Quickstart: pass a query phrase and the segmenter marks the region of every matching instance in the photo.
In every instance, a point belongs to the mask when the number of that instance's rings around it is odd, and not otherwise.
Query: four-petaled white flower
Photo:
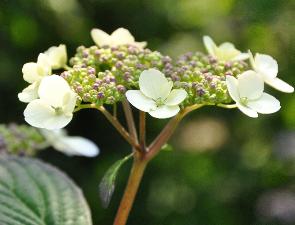
[[[94,157],[98,155],[99,153],[99,149],[94,142],[85,138],[78,136],[68,136],[66,130],[62,129],[53,130],[41,129],[40,130],[41,134],[43,135],[47,142],[51,145],[57,150],[70,156],[78,155],[76,156]]]
[[[229,93],[232,98],[236,103],[237,106],[242,112],[251,117],[258,117],[258,113],[264,114],[268,114],[276,112],[280,109],[280,103],[277,99],[272,96],[268,94],[263,92],[264,88],[264,83],[260,76],[254,71],[250,70],[244,72],[236,78],[232,76],[226,76],[226,82]]]
[[[46,52],[45,50],[45,54],[48,56],[52,69],[58,69],[62,68],[66,65],[67,61],[67,55],[66,46],[63,44],[58,45],[60,46],[54,46],[50,47]]]
[[[116,47],[116,46],[128,44],[133,45],[139,48],[143,48],[148,44],[145,42],[136,42],[134,38],[130,32],[126,29],[122,28],[117,29],[110,35],[99,29],[95,28],[91,30],[91,36],[96,45],[101,46],[107,45],[111,47]]]
[[[228,42],[222,43],[221,45],[217,46],[212,39],[208,36],[204,36],[203,38],[203,42],[207,51],[208,51],[209,55],[216,57],[218,60],[231,61],[244,60],[249,58],[249,54],[247,53],[242,53],[238,50],[235,47],[232,43]]]
[[[43,78],[38,89],[38,94],[39,98],[32,101],[28,104],[24,112],[25,120],[31,125],[35,127],[49,129],[59,129],[64,127],[71,121],[76,102],[76,94],[71,89],[67,82],[61,77],[57,75],[47,76],[48,77]]]
[[[257,52],[254,58],[251,52],[249,52],[250,56],[250,61],[253,68],[262,78],[264,82],[276,89],[283,92],[290,93],[294,92],[294,88],[290,85],[278,78],[277,79],[278,70],[278,66],[277,61],[270,56],[265,54],[258,54]]]
[[[20,93],[18,95],[19,100],[27,103],[37,98],[38,98],[38,88],[42,79],[47,76],[51,75],[51,65],[49,59],[46,54],[40,53],[37,60],[37,63],[31,62],[24,64],[22,71],[24,80],[31,84]]]
[[[168,81],[164,74],[159,71],[155,69],[150,69],[142,72],[139,78],[139,86],[140,90],[130,90],[126,92],[126,96],[129,102],[135,107],[142,111],[147,112],[152,116],[156,118],[168,118],[174,116],[179,112],[180,108],[178,105],[186,98],[187,94],[186,90],[180,89],[172,89],[173,83],[172,81]]]

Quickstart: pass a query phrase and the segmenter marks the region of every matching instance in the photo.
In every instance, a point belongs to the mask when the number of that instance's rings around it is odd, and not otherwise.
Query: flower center
[[[241,102],[243,105],[247,105],[248,102],[248,98],[246,97],[242,97],[241,100]]]
[[[62,107],[52,107],[55,111],[56,115],[60,115],[64,113],[63,112]]]
[[[158,107],[164,105],[164,101],[160,98],[158,98],[155,102]]]

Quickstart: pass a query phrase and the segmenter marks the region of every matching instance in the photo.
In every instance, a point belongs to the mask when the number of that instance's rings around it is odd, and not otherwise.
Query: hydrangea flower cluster
[[[78,155],[76,156],[94,157],[99,154],[99,149],[96,144],[89,140],[85,138],[77,136],[68,136],[66,130],[62,129],[55,130],[39,129],[25,125],[20,125],[12,123],[7,125],[3,124],[0,124],[0,153],[8,154],[27,155],[31,156],[37,154],[39,151],[51,146],[55,149],[69,156]]]
[[[10,125],[1,124],[0,127],[0,153],[14,154],[21,155],[35,155],[38,150],[43,149],[45,138],[40,134],[36,128],[25,125],[9,124]]]
[[[60,69],[66,67],[67,55],[65,45],[60,45],[59,47],[53,46],[43,53],[40,53],[38,57],[37,63],[31,62],[24,64],[22,71],[23,73],[24,80],[31,84],[21,92],[18,95],[19,100],[28,104],[24,112],[25,120],[31,125],[40,128],[55,129],[59,129],[64,127],[71,121],[77,98],[76,94],[62,77],[51,73],[53,69]]]
[[[208,54],[198,52],[185,54],[174,60],[155,51],[145,48],[147,42],[136,42],[134,38],[129,31],[123,28],[119,28],[110,35],[99,29],[92,29],[91,35],[96,45],[88,48],[83,46],[78,47],[75,56],[69,60],[70,66],[66,65],[67,57],[65,45],[50,48],[45,52],[40,54],[36,63],[28,63],[24,65],[23,70],[24,79],[31,84],[19,94],[19,99],[24,102],[29,103],[24,113],[26,122],[39,128],[56,129],[64,127],[71,121],[75,107],[79,108],[85,104],[91,104],[97,107],[122,101],[126,98],[132,105],[156,118],[168,118],[176,115],[181,109],[195,105],[213,105],[226,106],[234,100],[235,105],[230,105],[231,108],[236,107],[249,116],[257,117],[259,113],[273,113],[280,109],[279,101],[273,97],[263,92],[264,88],[264,82],[279,90],[289,93],[295,91],[292,86],[277,78],[278,68],[277,62],[270,56],[257,53],[254,58],[251,52],[243,53],[235,48],[233,44],[226,42],[218,46],[210,37],[206,36],[202,39]],[[64,68],[60,75],[52,74],[52,70]]]
[[[147,42],[137,42],[127,29],[119,28],[110,34],[98,29],[92,29],[91,34],[96,46],[86,47],[82,46],[78,47],[75,55],[66,64],[67,58],[65,46],[51,47],[45,52],[40,54],[36,63],[28,63],[23,66],[23,77],[30,85],[21,92],[18,96],[21,101],[28,103],[24,113],[25,119],[30,125],[40,128],[40,133],[48,144],[68,155],[81,155],[92,157],[98,154],[99,150],[93,142],[80,137],[69,137],[61,128],[65,127],[73,118],[73,113],[81,109],[90,108],[99,110],[121,135],[132,147],[132,154],[115,163],[107,172],[100,185],[100,195],[107,206],[114,189],[114,184],[117,173],[121,165],[132,156],[134,158],[131,174],[116,217],[114,224],[125,224],[145,168],[148,162],[156,156],[167,142],[184,116],[190,112],[204,106],[211,105],[227,108],[237,108],[242,112],[250,117],[258,117],[258,113],[267,114],[274,113],[280,109],[280,102],[274,97],[264,92],[265,83],[281,91],[289,93],[293,92],[294,88],[277,77],[278,71],[278,64],[271,56],[260,54],[253,56],[251,52],[244,53],[235,48],[233,44],[227,42],[217,45],[210,37],[206,36],[202,39],[208,54],[197,52],[187,53],[174,60],[155,51],[145,48]],[[146,113],[153,117],[161,119],[171,118],[156,138],[148,144],[146,140]],[[117,116],[117,103],[121,101],[128,130],[121,124]],[[139,110],[138,126],[136,126],[133,112],[129,104]],[[112,113],[103,106],[113,104]],[[56,75],[56,69],[65,69]]]

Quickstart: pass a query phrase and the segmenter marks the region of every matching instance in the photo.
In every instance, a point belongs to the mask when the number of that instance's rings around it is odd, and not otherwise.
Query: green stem
[[[70,66],[66,65],[63,67],[65,70],[69,70],[72,69]]]
[[[113,225],[125,225],[127,222],[128,217],[135,199],[139,186],[143,176],[144,171],[146,167],[148,161],[147,161],[135,156],[134,158],[133,165],[131,171],[125,191],[118,210],[114,221]]]
[[[74,112],[76,112],[82,109],[92,108],[96,108],[95,105],[96,104],[80,104],[82,105],[78,105],[74,110]]]

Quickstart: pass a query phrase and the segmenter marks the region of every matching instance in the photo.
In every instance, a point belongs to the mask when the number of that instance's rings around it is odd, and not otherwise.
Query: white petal
[[[73,115],[74,114],[68,115],[61,114],[57,115],[55,113],[55,115],[51,117],[46,119],[44,122],[44,126],[43,128],[51,130],[64,128],[67,124],[69,124],[72,119]]]
[[[277,61],[270,56],[269,55],[261,54],[256,54],[254,60],[255,70],[264,77],[265,80],[274,78],[277,76],[278,72],[278,66]]]
[[[224,51],[233,51],[240,52],[235,48],[234,44],[233,44],[229,42],[226,42],[222,43],[222,44],[218,46],[218,48]]]
[[[131,44],[134,45],[139,48],[142,48],[142,50],[145,46],[146,48],[147,42],[143,41],[145,42],[135,42]]]
[[[37,63],[34,63],[32,62],[24,64],[22,70],[24,80],[30,83],[37,82],[35,81],[39,81],[45,76],[47,76],[51,74],[51,65],[50,65],[48,57],[45,54],[41,53],[40,53],[38,57]]]
[[[278,78],[274,78],[274,79],[265,80],[265,84],[266,83],[274,88],[278,90],[286,93],[290,93],[294,92],[294,87],[293,87],[287,83]]]
[[[38,98],[38,92],[39,82],[34,82],[34,83],[25,88],[22,92],[18,94],[18,96],[19,100],[23,102],[28,103]]]
[[[141,91],[137,90],[128,90],[126,93],[126,97],[129,102],[135,107],[140,110],[145,112],[149,112],[151,110],[156,108],[156,103],[152,99],[145,96]]]
[[[58,69],[62,68],[66,65],[67,59],[67,55],[66,46],[62,44],[61,43],[58,47],[56,46],[51,47],[44,53],[48,56],[52,69]]]
[[[62,107],[63,105],[63,99],[66,94],[71,91],[71,90],[68,83],[61,77],[57,75],[51,75],[53,76],[48,76],[42,79],[42,80],[39,87],[38,93],[41,99],[42,99],[52,106],[55,107]]]
[[[280,102],[274,97],[266,93],[262,93],[264,94],[258,99],[254,101],[249,101],[247,104],[247,106],[256,111],[259,113],[266,114],[268,114],[276,112],[281,108],[280,106]]]
[[[49,143],[52,144],[55,142],[56,138],[61,137],[66,137],[67,135],[67,131],[64,129],[59,129],[51,130],[40,128],[42,129],[39,129],[40,132]]]
[[[101,46],[107,45],[111,45],[112,41],[111,36],[105,32],[99,29],[94,28],[94,29],[91,30],[91,36],[96,45]]]
[[[144,70],[141,74],[139,78],[139,85],[140,89],[144,95],[153,99],[156,100],[160,99],[165,100],[168,96],[169,95],[173,85],[173,83],[168,81],[164,74],[159,71],[155,69],[150,69],[148,70]]]
[[[45,121],[55,116],[55,110],[47,104],[47,103],[40,99],[35,99],[37,100],[34,100],[28,104],[24,112],[25,120],[27,122],[32,126],[40,128],[45,128],[45,124],[44,126]]]
[[[253,70],[257,70],[255,68],[255,63],[253,55],[251,51],[249,49],[248,51],[250,64],[251,64]]]
[[[251,109],[250,108],[243,105],[239,103],[237,103],[237,107],[240,108],[238,109],[248,116],[253,118],[257,118],[258,116],[258,114],[255,110]]]
[[[30,62],[25,64],[24,64],[22,68],[22,71],[24,80],[28,82],[28,83],[32,83],[41,79],[43,77],[39,76],[39,75],[37,71],[38,66],[37,63]]]
[[[50,75],[52,71],[51,70],[51,66],[49,58],[46,54],[42,53],[41,52],[38,56],[37,62],[38,68],[37,66],[37,71],[39,75],[45,77],[43,76],[47,76]]]
[[[168,106],[164,105],[164,106],[157,107],[156,109],[149,112],[149,114],[153,117],[161,119],[169,118],[175,116],[180,110],[179,106]]]
[[[251,70],[249,70],[242,73],[242,74],[238,76],[238,87],[240,98],[244,98],[245,97],[250,100],[254,100],[260,98],[263,92],[264,88],[264,83],[260,76],[255,72]]]
[[[62,109],[65,115],[71,115],[73,112],[76,105],[77,96],[75,92],[71,91],[70,91],[66,93],[63,98],[63,105]]]
[[[68,136],[70,137],[64,137],[58,138],[53,146],[53,147],[62,152],[69,155],[76,155],[89,157],[93,157],[97,156],[99,152],[99,148],[97,147],[95,143],[85,138],[77,136],[72,136],[74,137]]]
[[[25,120],[27,122],[32,126],[40,128],[43,128],[51,130],[54,129],[59,129],[65,127],[71,120],[73,115],[56,114],[55,110],[43,100],[41,99],[36,99],[29,103],[26,108],[24,112]]]
[[[238,89],[238,81],[235,77],[231,76],[226,76],[226,82],[228,91],[231,97],[235,102],[239,102],[240,99]]]
[[[135,42],[135,40],[134,38],[128,30],[123,28],[117,28],[111,35],[111,37],[116,46],[117,45],[131,44]]]
[[[203,38],[203,42],[207,51],[210,54],[208,55],[216,56],[216,52],[215,54],[217,46],[216,45],[212,39],[212,38],[208,36],[204,36]]]
[[[187,96],[187,92],[183,89],[173,89],[169,95],[165,102],[165,105],[171,106],[173,105],[177,105],[181,103]]]
[[[240,55],[242,53],[238,50],[237,50],[233,44],[228,42],[224,42],[226,43],[223,43],[217,48],[216,53],[218,59],[227,61],[230,60],[234,60],[235,58],[236,57]]]
[[[66,132],[66,130],[62,129],[50,130],[44,129],[40,129],[41,134],[43,135],[47,142],[55,148],[55,149],[60,151],[68,155],[80,155],[82,156],[93,157],[99,154],[99,149],[95,144],[95,143],[85,138],[77,136],[68,136]]]
[[[241,60],[245,60],[249,58],[250,57],[249,53],[241,53],[239,54],[233,58],[233,60],[240,61]]]

